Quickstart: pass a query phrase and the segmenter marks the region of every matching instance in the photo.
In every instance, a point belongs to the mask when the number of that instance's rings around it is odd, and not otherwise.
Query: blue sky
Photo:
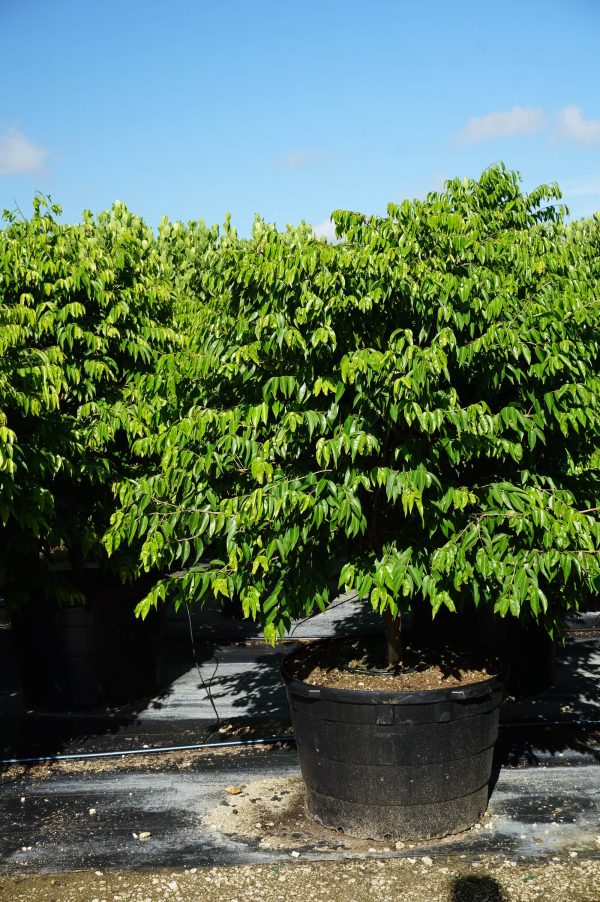
[[[118,198],[154,225],[163,217],[221,222],[228,210],[242,233],[248,232],[255,212],[281,226],[304,219],[326,231],[330,211],[339,208],[383,213],[388,202],[425,194],[452,176],[475,176],[497,159],[522,172],[526,189],[545,181],[559,181],[574,216],[588,215],[600,208],[600,8],[598,0],[525,0],[487,3],[482,0],[369,1],[229,2],[224,5],[196,0],[76,0],[0,0],[0,206],[28,211],[35,189],[49,194],[63,206],[66,220],[77,221],[85,207],[99,212]]]

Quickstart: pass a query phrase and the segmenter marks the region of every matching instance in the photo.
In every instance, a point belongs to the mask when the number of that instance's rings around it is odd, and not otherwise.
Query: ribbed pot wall
[[[97,605],[92,608],[72,607],[56,611],[41,608],[34,617],[27,617],[27,612],[18,612],[12,621],[25,695],[30,704],[62,710],[77,710],[125,702],[155,691],[158,685],[162,626],[162,618],[156,617],[143,623],[134,619],[132,604],[115,604],[108,600],[105,605]]]
[[[283,669],[310,815],[325,825],[364,838],[421,839],[458,832],[478,822],[486,810],[494,747],[498,730],[499,708],[503,694],[502,680],[496,677],[461,688],[408,692],[376,692],[316,687],[294,679],[285,663]]]

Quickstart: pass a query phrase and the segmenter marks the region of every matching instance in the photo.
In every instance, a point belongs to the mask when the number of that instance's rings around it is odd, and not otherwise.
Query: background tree
[[[79,598],[75,580],[53,576],[45,565],[53,548],[67,549],[72,566],[71,577],[77,577],[90,553],[103,554],[100,541],[115,503],[110,487],[114,480],[134,475],[136,465],[128,451],[128,432],[123,429],[124,393],[137,374],[154,370],[159,351],[176,346],[178,338],[172,326],[172,289],[152,231],[120,203],[96,218],[86,212],[81,224],[72,226],[59,223],[60,208],[37,196],[31,220],[5,212],[6,227],[0,234],[0,513],[0,567],[4,570],[5,592],[13,604],[44,592],[63,600]]]

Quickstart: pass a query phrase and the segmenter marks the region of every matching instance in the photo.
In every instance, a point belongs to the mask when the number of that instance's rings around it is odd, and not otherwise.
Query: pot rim
[[[500,672],[491,676],[487,679],[461,686],[433,689],[409,690],[391,690],[343,689],[309,684],[295,677],[289,670],[290,661],[303,651],[289,653],[283,660],[280,667],[281,676],[289,693],[306,698],[370,705],[386,704],[401,705],[416,705],[452,701],[468,701],[489,698],[499,691],[503,694],[509,667],[505,664]]]

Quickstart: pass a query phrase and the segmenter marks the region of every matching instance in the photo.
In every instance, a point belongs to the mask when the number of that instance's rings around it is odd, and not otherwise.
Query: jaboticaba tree
[[[152,230],[120,204],[95,218],[87,212],[79,225],[61,224],[59,207],[37,196],[31,220],[5,213],[6,227],[0,233],[0,569],[4,576],[4,593],[13,605],[40,597],[66,602],[78,599],[73,578],[91,556],[102,557],[100,541],[115,505],[112,482],[135,475],[140,466],[130,453],[128,436],[145,427],[138,416],[139,398],[135,387],[144,374],[155,372],[160,353],[173,350],[181,340],[173,327],[173,281],[168,259],[158,246]],[[58,549],[69,557],[71,569],[61,577],[47,569],[48,558]],[[114,563],[125,568],[127,555],[120,554]]]
[[[140,436],[133,449],[149,464],[144,477],[123,480],[106,544],[111,553],[129,542],[141,544],[140,566],[168,572],[140,606],[141,614],[164,599],[200,602],[209,595],[240,598],[246,615],[259,619],[270,641],[286,630],[291,618],[324,608],[339,589],[352,588],[386,618],[391,657],[399,654],[398,611],[416,602],[454,611],[473,601],[499,614],[541,621],[550,631],[599,579],[600,315],[597,256],[599,220],[566,227],[556,185],[524,193],[517,174],[495,165],[477,180],[449,180],[443,192],[389,207],[386,216],[334,213],[338,244],[320,242],[304,227],[282,233],[258,220],[248,242],[226,234],[207,248],[197,290],[202,293],[202,325],[185,354],[168,355],[161,361],[156,396],[145,401],[159,411],[156,434]]]

